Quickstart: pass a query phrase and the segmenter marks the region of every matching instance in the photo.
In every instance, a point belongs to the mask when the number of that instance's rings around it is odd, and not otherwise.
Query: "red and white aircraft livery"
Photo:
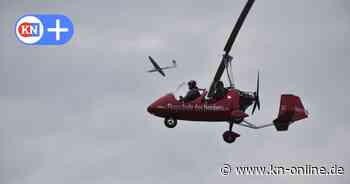
[[[229,122],[229,130],[223,133],[223,139],[228,143],[232,143],[240,135],[232,130],[234,124],[251,128],[256,129],[264,128],[270,126],[274,126],[279,131],[287,131],[290,124],[308,117],[308,113],[305,109],[299,97],[291,94],[282,94],[281,97],[279,112],[277,118],[272,121],[272,123],[257,126],[245,120],[249,116],[246,112],[247,108],[253,105],[252,110],[253,115],[257,107],[260,110],[259,87],[259,72],[258,74],[256,92],[248,92],[242,91],[234,87],[230,68],[232,59],[229,53],[243,23],[255,0],[248,0],[230,35],[224,49],[224,54],[210,87],[209,91],[197,88],[195,81],[188,82],[189,90],[185,97],[180,96],[178,100],[173,93],[169,93],[153,102],[147,109],[148,112],[158,117],[164,118],[165,125],[169,128],[174,128],[177,124],[177,120],[216,122]],[[227,71],[227,76],[230,86],[224,87],[223,82],[220,80],[225,70]]]

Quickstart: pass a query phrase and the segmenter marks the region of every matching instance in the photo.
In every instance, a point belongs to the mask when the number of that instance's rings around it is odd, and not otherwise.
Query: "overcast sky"
[[[273,127],[257,131],[241,127],[233,127],[241,136],[234,144],[226,144],[222,139],[222,134],[229,126],[225,123],[193,123],[180,121],[175,129],[165,128],[163,120],[146,113],[146,107],[160,96],[175,89],[181,82],[196,79],[200,87],[208,88],[219,63],[226,40],[246,0],[192,1],[181,0],[115,1],[30,1],[1,0],[0,8],[0,184],[56,184],[167,183],[213,183],[226,182],[253,183],[350,183],[350,159],[349,135],[350,126],[346,114],[350,104],[348,75],[350,54],[350,0],[291,1],[269,0],[257,0],[242,29],[231,53],[234,58],[234,75],[237,87],[243,90],[254,90],[257,70],[261,73],[261,95],[262,110],[248,119],[259,124],[272,121],[277,116],[280,94],[292,93],[300,96],[305,106],[311,113],[310,118],[294,124],[288,132],[276,132]],[[16,40],[13,28],[18,17],[30,13],[61,13],[71,18],[76,29],[71,41],[64,46],[25,46]],[[234,166],[274,164],[284,166],[301,166],[308,164],[315,166],[329,166],[336,164],[345,168],[345,176],[238,176],[233,173],[229,176],[222,177],[218,169],[228,162]],[[146,59],[150,54],[162,65],[168,65],[172,59],[178,60],[179,68],[167,72],[167,77],[146,73],[152,67]]]

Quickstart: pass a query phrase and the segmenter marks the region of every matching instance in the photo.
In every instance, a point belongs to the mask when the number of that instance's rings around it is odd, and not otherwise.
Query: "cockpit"
[[[185,82],[183,82],[175,89],[173,93],[177,100],[180,101],[188,102],[192,101],[201,96],[206,92],[204,91],[206,90],[197,88],[191,89],[187,86]]]

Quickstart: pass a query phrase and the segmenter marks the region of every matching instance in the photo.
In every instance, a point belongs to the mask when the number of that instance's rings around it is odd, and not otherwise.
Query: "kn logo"
[[[15,33],[18,41],[24,44],[29,45],[61,45],[67,43],[71,38],[73,36],[74,30],[72,21],[67,17],[63,15],[57,14],[42,14],[38,15],[28,15],[22,16],[18,18],[15,27]]]

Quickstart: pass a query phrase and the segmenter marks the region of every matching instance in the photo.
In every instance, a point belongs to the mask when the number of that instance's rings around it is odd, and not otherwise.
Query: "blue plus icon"
[[[69,18],[63,15],[57,14],[35,14],[33,15],[26,15],[21,17],[17,20],[15,28],[15,32],[17,37],[20,42],[29,45],[61,45],[66,43],[72,38],[74,30],[73,24]]]
[[[50,32],[55,32],[55,37],[56,41],[59,41],[60,40],[60,36],[61,32],[68,32],[69,30],[68,28],[64,28],[60,27],[60,19],[56,19],[56,21],[55,28],[48,28],[47,31]]]

